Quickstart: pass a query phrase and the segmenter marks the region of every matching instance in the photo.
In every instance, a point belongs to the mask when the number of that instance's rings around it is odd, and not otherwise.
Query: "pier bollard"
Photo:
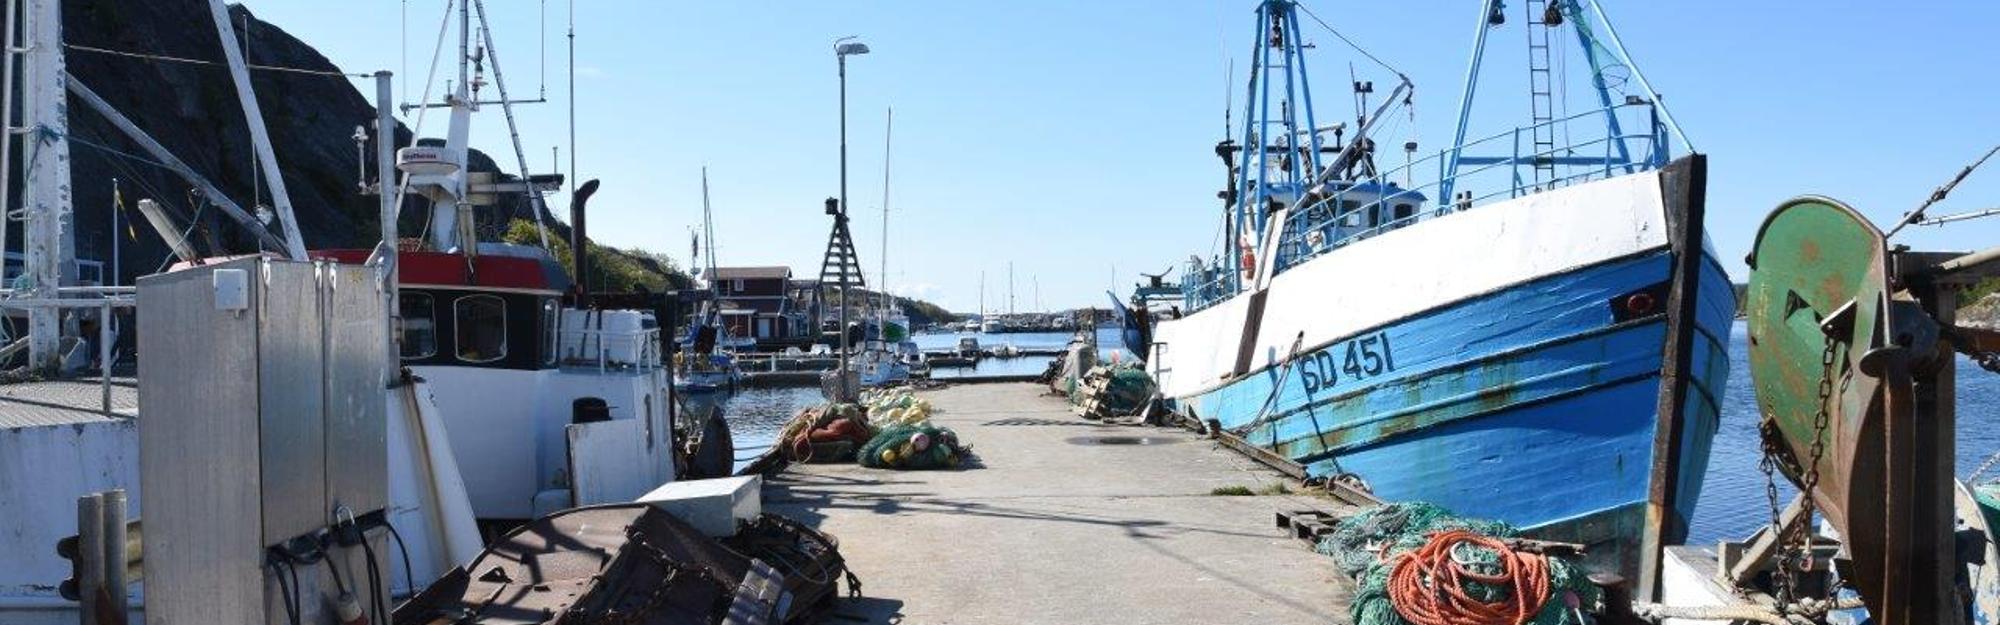
[[[1593,573],[1588,576],[1589,581],[1604,590],[1604,611],[1599,622],[1604,625],[1651,625],[1649,621],[1641,618],[1633,612],[1633,597],[1624,577],[1614,573]]]
[[[103,611],[111,620],[100,625],[124,625],[128,612],[128,602],[127,503],[126,492],[122,489],[114,489],[101,494],[102,531],[100,538],[102,556],[103,586],[105,591]]]
[[[105,553],[102,531],[105,520],[103,513],[104,500],[101,494],[95,493],[79,497],[77,511],[77,550],[74,561],[78,599],[80,604],[79,613],[82,625],[101,625],[97,618],[100,608],[100,601],[104,588],[104,575]]]

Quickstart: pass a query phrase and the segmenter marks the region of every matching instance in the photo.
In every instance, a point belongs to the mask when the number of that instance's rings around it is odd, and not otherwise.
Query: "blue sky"
[[[884,112],[895,107],[888,285],[965,312],[978,308],[983,271],[989,308],[1004,308],[1011,261],[1018,309],[1033,308],[1037,283],[1043,308],[1103,305],[1105,290],[1214,248],[1222,170],[1212,148],[1222,134],[1225,87],[1239,103],[1250,46],[1252,0],[924,2],[652,2],[587,0],[576,7],[579,176],[605,180],[593,206],[593,239],[687,256],[687,229],[699,221],[701,167],[709,167],[722,264],[790,264],[800,275],[816,275],[828,227],[820,202],[838,191],[835,37],[858,34],[874,53],[849,60],[850,197],[855,235],[873,284],[879,284]],[[1913,206],[1940,182],[2000,139],[2000,48],[1991,39],[2000,3],[1965,1],[1913,4],[1870,2],[1771,3],[1689,0],[1605,3],[1621,38],[1699,150],[1711,155],[1708,227],[1726,266],[1741,279],[1742,259],[1763,216],[1784,198],[1811,192],[1844,199],[1882,223]],[[1414,138],[1428,151],[1448,143],[1478,12],[1477,3],[1307,0],[1304,5],[1414,79],[1417,115],[1380,139],[1389,146]],[[397,71],[417,97],[444,0],[252,0],[254,12],[309,42],[347,71]],[[552,103],[519,109],[531,167],[547,168],[551,146],[566,145],[563,0],[488,0],[511,91],[528,94],[546,82]],[[1473,134],[1499,132],[1527,117],[1519,1],[1513,21],[1493,33]],[[1307,20],[1311,68],[1321,120],[1351,118],[1347,64],[1384,91],[1393,79]],[[1969,249],[2000,244],[2000,221],[1921,229],[1897,238],[1922,249]],[[2000,162],[1963,185],[1937,212],[2000,206]],[[475,145],[509,162],[504,123],[496,110],[476,120]],[[1236,59],[1236,82],[1224,85],[1229,58]],[[397,42],[406,7],[408,45]],[[442,119],[431,119],[426,135],[442,132]]]

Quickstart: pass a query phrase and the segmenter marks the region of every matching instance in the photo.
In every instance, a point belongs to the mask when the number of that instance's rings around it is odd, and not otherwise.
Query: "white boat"
[[[1683,538],[1701,487],[1728,369],[1726,342],[1735,298],[1703,234],[1705,158],[1682,152],[1688,143],[1642,78],[1629,94],[1612,93],[1604,75],[1593,76],[1599,104],[1570,116],[1537,108],[1532,125],[1472,140],[1461,116],[1457,141],[1430,157],[1411,153],[1402,168],[1377,170],[1373,129],[1410,92],[1407,78],[1346,137],[1315,124],[1305,79],[1295,2],[1260,0],[1256,24],[1262,56],[1251,72],[1252,106],[1238,137],[1217,146],[1232,181],[1224,193],[1227,252],[1187,266],[1179,299],[1136,344],[1173,411],[1314,479],[1359,479],[1385,500],[1430,502],[1464,515],[1501,520],[1541,538],[1588,544],[1590,568],[1619,572],[1650,590],[1658,572],[1659,546]],[[1638,71],[1608,30],[1596,4],[1552,3],[1525,19],[1531,42],[1580,39],[1593,64]],[[1493,1],[1479,16],[1480,48],[1501,7]],[[1365,101],[1373,87],[1357,81],[1356,97]],[[1461,110],[1474,111],[1470,81]],[[1412,181],[1432,171],[1442,177],[1420,185]]]

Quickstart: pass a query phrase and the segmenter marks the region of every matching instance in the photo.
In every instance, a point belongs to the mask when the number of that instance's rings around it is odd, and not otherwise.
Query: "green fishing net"
[[[1317,552],[1334,557],[1343,573],[1357,581],[1349,615],[1355,625],[1411,625],[1394,610],[1389,593],[1389,575],[1397,556],[1424,547],[1432,533],[1456,529],[1496,538],[1517,537],[1517,530],[1504,522],[1457,517],[1442,507],[1422,502],[1384,504],[1343,519],[1316,547]],[[1534,625],[1583,625],[1579,609],[1587,610],[1602,603],[1602,591],[1589,581],[1583,568],[1561,557],[1549,557],[1550,597],[1530,623]],[[1454,558],[1474,572],[1499,574],[1499,554],[1476,545],[1461,545],[1453,550]],[[1488,602],[1506,599],[1509,590],[1502,586],[1467,581],[1461,590],[1469,597]]]
[[[864,466],[875,468],[917,470],[955,468],[961,464],[969,450],[958,441],[956,433],[948,428],[940,428],[925,423],[916,425],[893,425],[885,427],[860,448],[857,460]],[[923,441],[921,445],[917,442],[920,435]]]

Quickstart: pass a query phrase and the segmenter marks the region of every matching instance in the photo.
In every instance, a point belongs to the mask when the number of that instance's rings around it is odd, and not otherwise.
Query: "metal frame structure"
[[[1491,200],[1513,198],[1548,189],[1661,167],[1671,160],[1674,142],[1687,147],[1688,141],[1619,42],[1600,6],[1593,0],[1548,0],[1541,22],[1531,15],[1529,28],[1551,28],[1570,23],[1590,69],[1599,107],[1572,114],[1558,114],[1541,99],[1532,123],[1477,138],[1467,138],[1492,18],[1505,8],[1501,0],[1486,0],[1481,11],[1453,143],[1442,151],[1381,172],[1368,167],[1358,176],[1343,172],[1368,154],[1368,135],[1410,86],[1407,77],[1373,113],[1363,117],[1355,136],[1343,146],[1324,147],[1314,117],[1293,0],[1266,0],[1257,9],[1258,31],[1241,139],[1242,160],[1234,166],[1224,233],[1232,252],[1207,267],[1192,262],[1182,283],[1183,302],[1191,313],[1254,287],[1243,280],[1246,270],[1262,279],[1349,243]],[[1329,236],[1320,236],[1358,215],[1372,215],[1393,204],[1419,204],[1433,201],[1433,210],[1421,210]],[[1646,96],[1617,97],[1605,75],[1613,67],[1627,67]],[[1559,129],[1599,121],[1604,132],[1558,143],[1554,138]],[[1507,174],[1512,180],[1474,194],[1463,190],[1460,180]],[[1345,209],[1329,201],[1330,195],[1350,188],[1376,194]],[[1530,77],[1532,98],[1550,99],[1553,76]],[[1414,179],[1416,170],[1435,168],[1436,181],[1403,189],[1396,181]],[[1290,217],[1273,225],[1273,205],[1287,206]],[[1257,262],[1237,268],[1237,255],[1254,254]],[[1321,152],[1339,152],[1331,163],[1322,163]],[[1268,236],[1273,228],[1285,229],[1273,240]],[[1271,109],[1271,100],[1279,99],[1276,118]],[[1544,38],[1539,45],[1543,54],[1550,45]]]
[[[1598,157],[1557,156],[1564,149],[1534,150],[1524,158],[1517,139],[1514,154],[1510,156],[1470,156],[1463,154],[1487,44],[1487,33],[1498,24],[1491,21],[1496,17],[1504,18],[1504,0],[1485,0],[1475,32],[1475,42],[1466,73],[1454,138],[1443,168],[1437,202],[1457,202],[1455,182],[1461,176],[1460,165],[1509,166],[1516,170],[1514,178],[1517,190],[1523,186],[1518,168],[1560,165],[1639,168],[1652,169],[1663,165],[1671,158],[1669,145],[1656,141],[1644,162],[1632,161],[1633,147],[1627,144],[1634,137],[1623,130],[1615,110],[1620,106],[1605,78],[1608,61],[1629,69],[1658,118],[1654,125],[1662,124],[1687,149],[1692,150],[1692,146],[1617,37],[1608,18],[1596,0],[1589,0],[1588,6],[1578,0],[1552,0],[1548,6],[1574,25],[1577,41],[1591,69],[1591,85],[1605,114],[1605,135],[1617,154]],[[1536,22],[1531,14],[1528,27],[1554,27],[1552,23]],[[1605,35],[1601,41],[1592,28],[1592,19]],[[1613,56],[1608,60],[1599,54],[1605,50]],[[1528,128],[1541,128],[1546,124],[1538,123]],[[1646,136],[1664,136],[1658,132]]]
[[[1246,117],[1242,132],[1244,155],[1234,179],[1234,199],[1226,229],[1229,246],[1242,245],[1247,234],[1253,247],[1262,239],[1270,214],[1265,209],[1274,199],[1296,205],[1308,182],[1321,171],[1319,160],[1321,144],[1311,99],[1311,92],[1297,19],[1296,3],[1292,0],[1266,0],[1256,9],[1257,29],[1253,34],[1253,63],[1246,91]],[[1274,83],[1266,75],[1274,70],[1281,72],[1282,90],[1277,120],[1270,117]],[[1230,292],[1244,289],[1239,271],[1231,271]],[[1266,147],[1265,143],[1273,139],[1272,126],[1279,127],[1280,144]],[[1275,165],[1282,179],[1275,181],[1266,178]],[[1275,150],[1283,150],[1280,163],[1270,161]],[[1302,150],[1294,144],[1303,133],[1306,144]],[[1304,116],[1304,131],[1299,127],[1300,116]],[[1274,48],[1279,59],[1275,64],[1272,59]]]

